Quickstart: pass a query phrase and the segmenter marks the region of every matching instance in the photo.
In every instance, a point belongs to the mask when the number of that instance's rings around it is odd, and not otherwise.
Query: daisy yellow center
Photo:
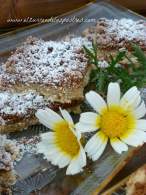
[[[56,124],[54,128],[55,134],[55,142],[60,151],[73,158],[75,156],[78,154],[80,147],[78,141],[76,137],[70,128],[68,123],[66,121],[62,121],[57,123]]]
[[[135,125],[135,121],[136,121],[133,114],[132,115],[131,111],[127,111],[122,108],[119,106],[111,106],[107,109],[104,109],[101,114],[100,120],[98,120],[99,125],[102,132],[103,131],[109,138],[119,137],[130,132],[134,129]]]

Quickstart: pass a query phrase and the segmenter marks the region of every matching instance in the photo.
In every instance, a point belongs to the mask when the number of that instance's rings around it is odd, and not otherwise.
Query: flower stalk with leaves
[[[116,55],[116,56],[109,55],[108,66],[109,67],[104,68],[99,66],[98,53],[98,48],[96,43],[92,42],[92,47],[88,48],[84,46],[84,50],[88,58],[89,62],[89,63],[94,65],[94,68],[91,73],[90,78],[90,83],[91,83],[95,84],[96,88],[96,89],[100,94],[105,95],[106,93],[107,87],[110,82],[119,82],[120,84],[122,93],[123,93],[133,86],[138,86],[136,87],[141,88],[146,85],[146,76],[145,78],[146,72],[146,57],[144,53],[139,46],[135,45],[132,45],[133,50],[131,53],[134,58],[136,58],[139,64],[137,67],[130,57],[128,57],[128,51],[124,50],[119,50]],[[128,61],[128,65],[124,66],[125,65],[120,65],[120,62],[125,59]]]

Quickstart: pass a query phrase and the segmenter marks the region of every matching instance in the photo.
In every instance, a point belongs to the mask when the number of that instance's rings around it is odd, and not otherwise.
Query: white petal
[[[80,145],[81,159],[82,159],[81,164],[82,167],[86,166],[87,162],[86,155],[85,151],[81,144]]]
[[[48,144],[47,145],[46,140],[45,140],[41,141],[41,142],[37,144],[37,150],[38,148],[37,152],[40,153],[44,154],[45,159],[46,159],[52,163],[54,165],[58,165],[60,169],[61,168],[62,168],[68,165],[71,159],[66,155],[58,150],[55,145],[56,144]]]
[[[129,101],[130,101],[134,98],[133,97],[137,96],[137,94],[141,94],[140,93],[137,88],[136,86],[132,87],[123,95],[123,96],[121,100],[122,101],[125,99]]]
[[[98,122],[99,118],[99,117],[96,113],[90,112],[84,112],[86,113],[82,113],[80,117],[79,123],[78,123],[75,125],[76,129],[82,132],[91,132],[97,130],[99,126]]]
[[[146,132],[140,130],[136,130],[137,137],[138,136],[141,138],[142,144],[145,143],[146,143]]]
[[[101,151],[104,150],[104,149],[106,146],[108,138],[100,131],[98,132],[90,138],[85,147],[85,150],[90,158],[92,158],[92,160],[97,160],[100,155],[102,154]],[[98,153],[99,150],[99,155]]]
[[[116,152],[120,154],[123,152],[128,150],[128,146],[117,138],[111,138],[110,141],[111,145]]]
[[[61,168],[65,167],[70,163],[70,159],[61,158],[59,161],[58,165],[60,169]]]
[[[138,87],[133,86],[135,87],[130,88],[123,96],[121,99],[120,104],[123,106],[133,106],[135,108],[137,107],[141,100],[140,93],[140,91],[136,88]]]
[[[48,145],[46,148],[46,145],[42,142],[41,142],[37,144],[37,152],[40,153],[46,154],[48,151]]]
[[[60,111],[64,119],[69,123],[73,125],[74,124],[71,116],[67,110],[63,109],[60,108]]]
[[[80,166],[82,167],[86,166],[87,162],[85,151],[83,147],[79,141],[80,149],[79,158]]]
[[[43,154],[44,155],[44,159],[47,159],[48,161],[52,161],[53,158],[54,160],[54,156],[58,156],[59,153],[54,146],[55,145],[51,145],[47,144],[49,145],[44,144],[44,142],[41,142],[37,144],[37,152]]]
[[[49,122],[47,117],[44,112],[45,111],[39,110],[38,110],[35,115],[36,115],[36,116],[39,120],[39,122],[48,128],[51,129],[53,128],[53,124]]]
[[[105,149],[107,144],[108,138],[106,138],[106,140],[104,142],[98,150],[92,157],[92,160],[95,161],[99,159],[103,153]]]
[[[83,169],[83,168],[86,164],[86,156],[84,151],[82,147],[81,149],[78,156],[71,161],[67,169],[66,174],[69,175],[73,175],[78,173],[84,170]]]
[[[137,97],[134,101],[133,104],[134,108],[138,107],[140,104],[142,100],[141,96],[139,95],[141,94],[137,95]]]
[[[78,159],[74,159],[76,160],[72,160],[69,165],[66,171],[66,175],[74,175],[81,172],[82,171],[84,170],[80,167]]]
[[[44,133],[40,135],[41,139],[41,140],[37,145],[37,150],[38,148],[37,152],[39,153],[43,153],[46,157],[47,159],[50,154],[54,154],[53,156],[54,158],[54,156],[57,152],[57,156],[59,152],[56,146],[56,144],[54,138],[54,134],[55,136],[54,132],[46,132],[48,133]]]
[[[37,152],[39,153],[43,153],[48,155],[49,152],[53,150],[54,150],[55,146],[54,147],[54,143],[49,143],[45,140],[41,141],[37,144]]]
[[[48,143],[53,142],[54,142],[54,132],[46,132],[48,133],[43,133],[39,136],[41,137],[42,141],[46,141],[46,143],[50,142]]]
[[[80,117],[80,121],[86,123],[91,124],[95,124],[96,123],[96,119],[100,116],[96,113],[92,112],[83,112],[85,113],[81,113]]]
[[[96,125],[97,127],[98,123],[97,123],[99,119],[99,115],[93,112],[84,112],[86,113],[82,113],[80,116],[80,120],[79,121],[83,123],[88,124]]]
[[[39,153],[48,153],[48,151],[49,151],[52,144],[54,145],[54,133],[52,132],[46,132],[48,133],[44,133],[40,135],[41,139],[41,141],[37,144],[38,152]]]
[[[80,141],[81,137],[82,137],[81,132],[80,130],[74,129],[76,130],[72,129],[73,132],[77,138],[78,141]]]
[[[44,109],[46,110],[39,109],[36,113],[36,117],[39,119],[40,123],[41,123],[47,127],[51,129],[53,129],[54,124],[59,121],[62,121],[63,120],[57,113],[52,110],[48,108]]]
[[[85,124],[80,122],[76,124],[75,127],[77,130],[77,131],[84,132],[92,132],[97,130],[97,127],[93,125]]]
[[[146,141],[146,132],[140,130],[136,130],[136,135],[140,137],[143,143],[145,143]]]
[[[92,156],[96,151],[103,143],[104,138],[101,137],[102,133],[100,130],[99,132],[98,132],[91,137],[85,146],[85,151],[87,152],[88,156]]]
[[[102,109],[107,107],[107,106],[104,100],[100,95],[93,91],[91,91],[87,93],[86,94],[85,96],[88,102],[92,107],[93,109],[99,113],[100,113]]]
[[[128,135],[124,136],[121,136],[120,139],[127,144],[131,146],[137,147],[143,145],[144,141],[145,143],[146,137],[146,133],[144,131],[140,131],[136,130],[133,132],[133,135],[132,133]]]
[[[118,83],[112,83],[112,82],[108,85],[107,100],[108,105],[117,104],[119,104],[120,100],[120,87]]]
[[[47,149],[48,149],[46,157],[49,161],[53,161],[51,160],[55,158],[55,156],[58,156],[58,154],[62,153],[60,152],[59,151],[56,147],[55,145],[50,145],[52,146],[48,146]]]
[[[137,120],[136,124],[136,128],[137,130],[141,130],[146,131],[146,120],[142,119],[138,120]]]
[[[60,107],[60,111],[65,121],[70,125],[70,129],[75,135],[78,139],[79,141],[81,138],[81,132],[80,131],[76,131],[75,128],[74,123],[71,116],[68,111],[64,109],[63,111]]]
[[[54,166],[55,165],[59,166],[59,168],[62,168],[68,165],[69,164],[71,159],[67,156],[66,156],[62,153],[57,152],[59,153],[55,156],[55,154],[51,160],[51,162]]]
[[[146,143],[146,132],[142,131],[138,130],[140,131],[137,130],[138,134],[137,132],[138,136],[140,134],[142,142],[145,143]],[[139,132],[140,132],[140,133],[139,134]]]
[[[145,116],[146,112],[146,107],[144,102],[143,100],[139,107],[136,108],[134,112],[136,116],[137,119],[139,119]]]
[[[45,108],[45,110],[47,113],[48,117],[51,117],[51,120],[58,121],[63,120],[61,116],[57,113],[49,108]]]

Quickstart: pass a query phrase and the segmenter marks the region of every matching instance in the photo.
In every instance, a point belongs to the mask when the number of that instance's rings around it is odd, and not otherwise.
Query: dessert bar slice
[[[37,38],[29,37],[24,44],[16,49],[16,50],[1,67],[0,84],[0,90],[10,90],[14,92],[21,92],[31,90],[35,90],[39,93],[45,96],[50,102],[58,104],[65,104],[71,106],[80,102],[83,98],[83,92],[84,88],[88,82],[89,75],[91,67],[88,63],[82,48],[82,44],[88,44],[88,39],[79,37],[77,38],[73,38],[69,41],[45,41]]]
[[[0,92],[0,133],[7,133],[15,131],[22,130],[23,128],[27,128],[30,125],[36,124],[38,122],[36,116],[35,118],[35,113],[37,109],[42,108],[50,104],[48,102],[44,100],[44,97],[39,95],[35,92],[31,91],[19,93],[10,92],[2,91],[4,92]]]
[[[28,127],[29,126],[37,124],[38,122],[37,118],[35,117],[35,113],[38,109],[43,108],[41,109],[48,107],[54,110],[59,110],[59,107],[66,108],[72,108],[70,104],[53,103],[49,100],[44,97],[45,96],[39,95],[36,91],[18,92],[20,93],[14,92],[3,91],[1,92],[0,93],[0,134],[9,133],[11,132],[23,130],[23,129]],[[72,102],[72,106],[76,105],[80,102]]]
[[[143,20],[133,21],[135,20],[125,18],[117,19],[108,19],[102,18],[97,21],[96,26],[92,26],[86,29],[83,33],[83,35],[91,41],[95,41],[96,42],[99,49],[97,53],[99,61],[100,60],[108,60],[110,55],[115,56],[116,56],[118,51],[121,50],[126,49],[128,57],[136,64],[137,64],[137,59],[131,55],[132,47],[132,43],[139,45],[146,53],[146,22]],[[123,61],[120,63],[126,65],[130,62],[126,59]]]
[[[98,46],[103,49],[110,50],[120,48],[126,48],[130,50],[131,48],[131,43],[134,43],[139,45],[142,49],[146,50],[146,22],[143,20],[139,20],[135,21],[131,19],[124,18],[120,19],[108,19],[102,18],[97,21],[96,25],[86,29],[83,33],[85,37],[86,37],[90,40],[96,40]]]

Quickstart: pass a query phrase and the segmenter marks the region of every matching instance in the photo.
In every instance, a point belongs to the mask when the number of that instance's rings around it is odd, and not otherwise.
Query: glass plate
[[[93,162],[88,161],[88,165],[85,169],[84,172],[75,176],[65,176],[65,169],[59,169],[44,160],[41,155],[35,155],[28,153],[25,154],[20,162],[16,164],[15,169],[18,175],[17,183],[13,186],[13,195],[25,195],[29,194],[33,191],[39,190],[48,184],[48,190],[47,195],[52,194],[65,194],[88,195],[92,193],[98,193],[114,176],[127,162],[132,155],[134,154],[135,150],[131,148],[126,152],[121,155],[115,153],[109,145],[106,149],[99,161]],[[129,10],[110,3],[109,1],[96,1],[96,2],[87,4],[87,5],[69,13],[65,15],[58,17],[63,19],[66,18],[70,19],[74,17],[82,20],[82,18],[89,21],[91,18],[90,22],[82,22],[74,23],[76,22],[54,23],[50,23],[33,25],[22,29],[14,31],[10,33],[4,34],[0,36],[0,63],[5,61],[12,51],[18,46],[29,36],[36,36],[42,38],[46,40],[54,40],[58,39],[59,40],[70,34],[81,35],[82,31],[86,28],[94,24],[98,18],[104,17],[109,18],[121,18],[123,17],[132,18],[136,20],[141,18],[144,19],[144,17],[138,15]],[[29,129],[20,133],[12,135],[12,138],[17,138],[25,136],[29,137],[33,135],[38,135],[39,133],[48,130],[44,127],[40,125],[37,126],[29,127]]]

